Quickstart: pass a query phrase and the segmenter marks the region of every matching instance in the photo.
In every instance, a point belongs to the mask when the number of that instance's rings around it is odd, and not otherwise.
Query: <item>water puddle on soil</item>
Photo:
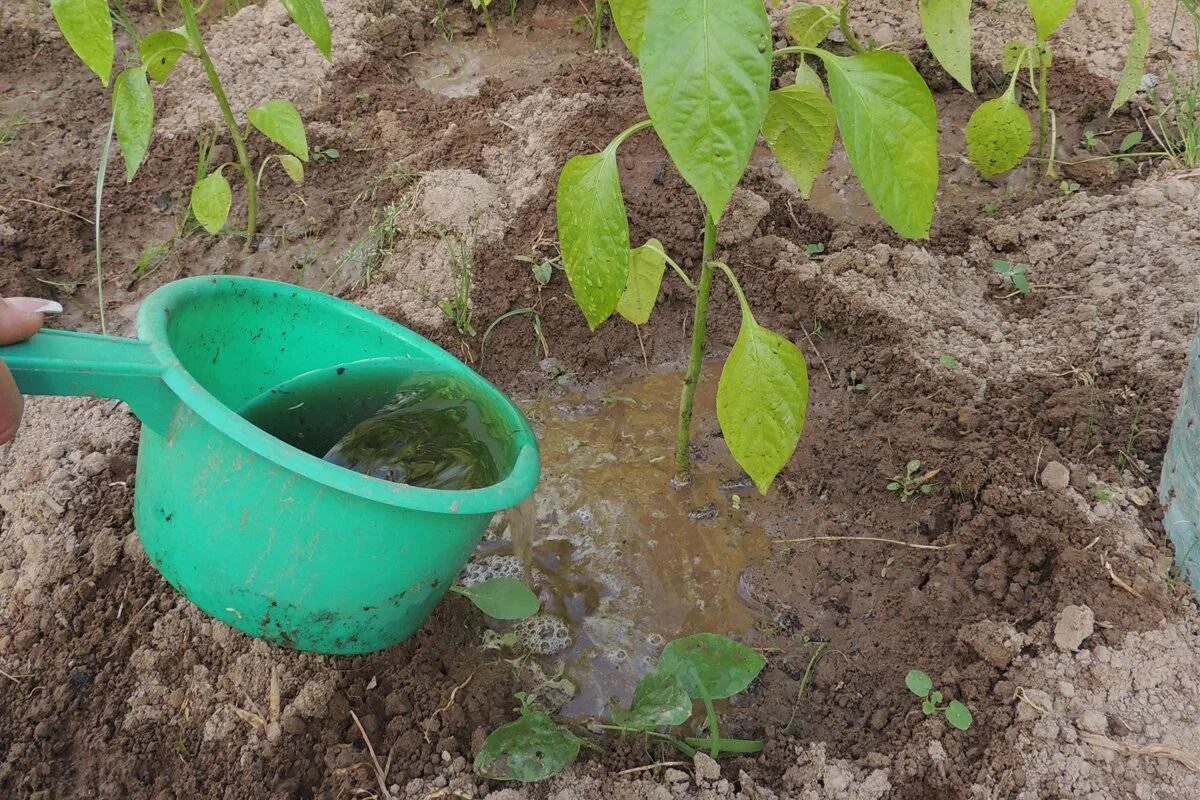
[[[755,613],[739,598],[739,583],[747,569],[767,556],[768,539],[752,520],[757,494],[715,434],[715,390],[718,374],[706,370],[697,399],[693,442],[706,443],[691,487],[672,489],[680,375],[662,374],[637,378],[598,398],[575,396],[559,401],[540,401],[524,406],[542,446],[543,475],[533,504],[517,514],[510,526],[516,540],[485,542],[480,551],[481,563],[515,555],[532,563],[531,577],[543,600],[543,630],[552,631],[555,617],[566,622],[571,641],[565,650],[551,656],[551,675],[560,663],[578,692],[562,711],[569,715],[598,715],[628,701],[639,678],[654,668],[665,641],[703,631],[743,637],[754,627]]]

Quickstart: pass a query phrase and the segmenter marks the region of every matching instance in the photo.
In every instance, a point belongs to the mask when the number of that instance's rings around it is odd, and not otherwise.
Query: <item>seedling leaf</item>
[[[630,52],[637,58],[644,36],[647,12],[648,0],[609,0],[609,6],[613,19],[618,31]]]
[[[758,325],[748,311],[744,311],[739,335],[722,371],[717,392],[717,415],[723,434],[733,456],[754,482],[762,494],[766,494],[775,478],[792,457],[804,427],[809,397],[807,366],[802,352],[791,342]]]
[[[1078,0],[1027,0],[1027,4],[1035,21],[1039,40],[1045,42],[1058,29],[1074,9]]]
[[[645,246],[635,249],[631,253],[628,283],[617,307],[617,312],[634,325],[642,325],[647,323],[657,300],[666,266],[666,261],[662,245],[655,239],[650,239]]]
[[[923,31],[929,49],[946,71],[968,91],[973,91],[971,72],[971,28],[970,24],[971,0],[920,0],[919,5]]]
[[[303,182],[304,178],[304,165],[299,159],[292,155],[288,154],[280,154],[277,157],[282,167],[294,183],[299,184]]]
[[[453,591],[466,597],[482,611],[489,616],[498,620],[518,620],[528,618],[536,614],[540,607],[540,599],[521,581],[514,578],[501,577],[485,581],[470,587],[454,586]]]
[[[474,768],[478,774],[495,779],[532,783],[563,771],[577,759],[581,740],[565,728],[553,722],[550,717],[541,712],[531,711],[523,714],[518,720],[500,727],[490,734],[476,758]]]
[[[557,219],[563,266],[579,306],[593,331],[612,315],[625,292],[630,270],[629,230],[616,161],[616,149],[611,146],[601,153],[577,156],[568,161],[560,176],[557,191]]]
[[[770,24],[762,0],[656,0],[648,5],[644,40],[640,51],[645,103],[657,133],[680,173],[701,197],[713,220],[719,220],[752,154],[767,106],[772,64]]]
[[[85,65],[97,75],[104,86],[108,86],[112,71],[115,51],[112,22],[107,0],[51,0],[50,7],[54,18],[68,44]]]
[[[941,692],[935,690],[930,693],[929,698],[930,702],[936,705],[940,704],[943,700],[943,696]]]
[[[937,712],[937,708],[931,700],[927,699],[922,702],[922,711],[927,716],[932,716]]]
[[[1002,59],[1002,64],[1005,73],[1011,73],[1016,69],[1028,47],[1026,43],[1020,40],[1011,40],[1005,43]],[[1028,59],[1024,63],[1029,64]]]
[[[928,237],[938,185],[937,118],[932,94],[912,64],[903,56],[892,51],[878,50],[843,58],[818,50],[826,67],[830,93],[849,160],[874,208],[899,235],[912,240]]]
[[[797,182],[799,192],[805,199],[809,198],[816,178],[824,169],[833,148],[836,118],[833,107],[826,95],[819,77],[807,66],[799,65],[796,84],[770,92],[762,128],[763,136],[781,164]]]
[[[196,219],[209,234],[216,235],[224,226],[231,208],[232,196],[230,185],[218,169],[195,184],[191,192],[190,205],[191,210]]]
[[[815,47],[823,42],[835,24],[835,16],[824,7],[807,3],[799,3],[791,9],[786,19],[786,30],[795,45],[801,47]]]
[[[943,355],[940,359],[940,363],[942,367],[949,371],[955,371],[959,369],[960,364],[956,358],[950,355]]]
[[[919,697],[924,698],[928,697],[932,689],[932,680],[929,675],[919,670],[911,670],[906,676],[905,683],[910,692]]]
[[[327,60],[331,60],[331,31],[321,0],[280,0],[293,20],[297,25],[317,47]]]
[[[991,178],[1006,172],[1017,166],[1029,150],[1032,142],[1032,129],[1027,113],[1016,101],[1012,92],[1007,92],[1001,96],[985,102],[972,114],[966,129],[967,156],[985,178]]]
[[[961,701],[953,700],[945,710],[945,715],[947,722],[958,730],[965,731],[969,729],[973,722],[973,716],[969,709]]]
[[[161,82],[166,80],[181,55],[188,50],[188,38],[176,30],[164,30],[151,33],[140,40],[139,53],[143,66],[151,79]]]
[[[1124,137],[1119,147],[1119,152],[1123,154],[1128,153],[1135,147],[1143,142],[1144,136],[1141,131],[1133,131]]]
[[[247,110],[247,117],[253,126],[277,144],[283,147],[302,161],[307,162],[309,158],[309,151],[303,122],[297,110],[291,102],[284,100],[273,100],[261,105]]]
[[[114,130],[125,164],[127,181],[131,181],[145,158],[153,129],[154,115],[154,97],[147,80],[146,70],[141,67],[133,67],[120,72],[114,83],[112,98]]]
[[[1133,15],[1134,29],[1127,52],[1126,60],[1113,103],[1110,109],[1110,115],[1131,99],[1141,86],[1145,68],[1145,61],[1150,47],[1150,32],[1147,18],[1148,7],[1144,0],[1128,0]]]
[[[909,475],[916,473],[921,467],[921,461],[917,460],[911,460],[906,464],[906,469]]]
[[[648,675],[640,681],[635,691],[631,710],[614,713],[614,722],[623,727],[635,730],[651,730],[661,727],[682,725],[692,714],[693,701],[677,674],[660,669]]]
[[[692,699],[700,699],[706,694],[712,700],[727,698],[745,690],[755,679],[765,666],[765,659],[755,650],[716,634],[702,633],[676,640],[665,646],[657,672],[676,675]]]

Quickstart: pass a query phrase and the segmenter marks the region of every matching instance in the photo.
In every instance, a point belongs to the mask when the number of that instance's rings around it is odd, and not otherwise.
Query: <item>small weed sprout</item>
[[[940,365],[946,370],[950,372],[957,372],[960,368],[960,363],[954,356],[946,354],[942,356],[939,361]]]
[[[854,393],[865,393],[867,390],[867,386],[856,370],[851,369],[848,375],[847,384],[848,390]]]
[[[1001,259],[995,259],[992,265],[993,269],[1002,277],[1006,288],[1011,288],[1014,292],[1024,296],[1029,294],[1031,289],[1028,279],[1026,265],[1014,263]]]
[[[453,297],[443,299],[438,306],[445,316],[454,323],[456,329],[463,337],[475,337],[475,331],[472,323],[471,294],[474,272],[474,249],[468,237],[460,235],[452,235],[444,238],[450,257],[450,268],[454,291]]]
[[[941,470],[933,470],[921,474],[922,462],[918,460],[910,460],[905,466],[903,474],[895,475],[887,485],[887,490],[896,493],[901,503],[906,503],[915,496],[931,494],[936,488],[936,484],[932,483],[933,479],[939,474]]]
[[[919,670],[912,670],[906,675],[905,683],[910,692],[922,699],[922,711],[927,716],[942,714],[950,725],[961,731],[967,731],[973,724],[973,715],[966,705],[956,699],[943,706],[944,698],[942,691],[933,690],[933,682],[929,675]]]

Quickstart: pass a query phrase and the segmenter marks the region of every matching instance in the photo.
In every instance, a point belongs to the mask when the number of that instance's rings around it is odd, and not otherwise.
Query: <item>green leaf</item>
[[[682,725],[691,716],[693,701],[677,674],[661,670],[649,674],[640,681],[634,694],[631,710],[617,712],[614,716],[614,722],[620,726],[635,730],[653,730],[663,726],[672,727]]]
[[[916,473],[921,467],[922,462],[919,460],[910,460],[906,465],[906,471],[910,474]]]
[[[516,721],[498,728],[489,735],[474,762],[475,772],[488,778],[533,783],[563,771],[577,759],[581,740],[564,727],[556,724],[543,712],[527,712]]]
[[[1006,42],[1002,57],[1003,63],[1003,68],[1005,73],[1011,73],[1016,69],[1023,55],[1029,47],[1026,43],[1019,40],[1011,40]],[[1023,63],[1028,66],[1030,59],[1027,58]]]
[[[609,0],[609,7],[616,27],[627,47],[634,56],[638,57],[644,35],[647,8],[649,0]]]
[[[905,683],[910,692],[919,697],[923,698],[928,697],[932,689],[932,681],[929,675],[919,670],[911,670],[906,676]]]
[[[1132,98],[1141,86],[1145,68],[1145,61],[1150,47],[1150,34],[1147,17],[1149,6],[1142,0],[1128,0],[1133,14],[1134,28],[1127,54],[1126,61],[1113,103],[1110,109],[1110,115]]]
[[[107,88],[112,71],[115,51],[112,21],[107,0],[50,0],[52,14],[66,41],[83,63],[97,75],[103,85]]]
[[[139,51],[142,64],[151,79],[161,82],[166,80],[180,57],[188,50],[188,38],[176,30],[164,30],[151,33],[140,40]]]
[[[247,111],[247,118],[253,126],[277,144],[283,147],[302,161],[308,162],[309,154],[304,124],[297,110],[291,102],[284,100],[273,100]]]
[[[971,33],[970,16],[972,0],[920,0],[920,13],[924,35],[929,49],[946,71],[968,91],[973,91],[971,72]]]
[[[927,716],[932,716],[937,712],[937,708],[931,700],[926,699],[922,703],[922,711]]]
[[[657,300],[666,266],[666,259],[661,243],[655,239],[650,239],[645,246],[636,249],[631,252],[628,281],[627,285],[616,309],[624,318],[635,325],[643,325],[647,323]]]
[[[146,70],[140,66],[121,71],[114,83],[112,98],[114,129],[126,167],[127,181],[132,181],[148,150],[154,122],[154,97],[147,80]]]
[[[197,221],[209,234],[216,235],[225,226],[233,200],[230,186],[219,170],[198,181],[193,187],[190,200],[190,208]]]
[[[289,154],[280,154],[277,157],[282,167],[294,183],[299,184],[303,182],[304,178],[304,167],[302,162],[294,156]]]
[[[941,703],[943,699],[943,696],[941,692],[936,690],[931,692],[929,696],[929,700],[936,705]]]
[[[661,657],[658,672],[676,674],[691,698],[699,699],[706,694],[712,700],[727,698],[744,690],[754,681],[765,666],[765,659],[755,650],[717,634],[701,633],[671,642],[665,647]]]
[[[657,134],[683,177],[698,192],[713,220],[718,222],[750,159],[766,109],[771,77],[772,55],[770,26],[762,0],[655,0],[649,4],[641,56],[645,103]]]
[[[982,103],[969,120],[966,131],[967,156],[985,178],[991,178],[1006,172],[1018,165],[1028,152],[1032,142],[1032,127],[1026,111],[1017,103],[1013,92],[1009,91],[1001,96]]]
[[[965,731],[969,729],[973,723],[973,716],[969,709],[961,702],[954,700],[949,705],[945,711],[945,716],[950,725],[961,731]]]
[[[844,58],[818,50],[827,70],[828,83],[841,134],[850,162],[874,208],[899,235],[913,240],[929,236],[938,184],[937,117],[932,94],[911,63],[899,53],[877,50]]]
[[[518,620],[528,618],[536,614],[540,607],[540,600],[523,582],[514,578],[503,577],[484,581],[471,587],[455,586],[452,590],[466,597],[482,611],[489,616],[498,620]]]
[[[321,0],[280,0],[293,20],[297,25],[314,43],[327,60],[331,60],[331,32],[324,8]]]
[[[808,66],[800,65],[797,70],[797,84],[771,92],[762,128],[763,135],[779,162],[797,182],[799,192],[805,199],[809,198],[816,179],[824,169],[833,147],[836,117],[833,107],[826,96],[819,78]]]
[[[815,47],[823,42],[836,23],[836,18],[832,12],[822,6],[808,3],[798,3],[788,13],[785,24],[787,32],[796,47]]]
[[[612,315],[621,299],[628,281],[630,265],[629,230],[617,167],[615,147],[611,146],[601,153],[577,156],[568,161],[559,178],[557,193],[557,221],[563,265],[578,304],[593,331]]]
[[[809,393],[807,367],[802,352],[791,342],[758,325],[748,310],[743,309],[741,328],[734,346],[722,370],[717,391],[717,415],[726,443],[737,462],[747,472],[762,494],[766,494],[775,478],[792,457],[804,427]]]
[[[1141,131],[1133,131],[1126,135],[1123,139],[1119,147],[1118,152],[1123,154],[1129,152],[1138,145],[1142,143],[1144,136]]]
[[[954,371],[959,369],[960,365],[957,359],[950,355],[943,355],[940,359],[940,363],[947,371]]]
[[[1027,4],[1035,20],[1039,41],[1046,41],[1062,24],[1071,13],[1076,5],[1077,0],[1027,0]]]

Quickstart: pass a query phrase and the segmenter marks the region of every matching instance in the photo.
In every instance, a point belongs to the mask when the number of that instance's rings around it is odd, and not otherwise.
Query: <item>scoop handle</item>
[[[58,330],[43,330],[24,342],[0,347],[0,358],[11,371],[21,392],[28,395],[98,397],[124,400],[144,424],[159,434],[165,433],[180,403],[163,380],[165,369],[147,344],[138,340]]]

